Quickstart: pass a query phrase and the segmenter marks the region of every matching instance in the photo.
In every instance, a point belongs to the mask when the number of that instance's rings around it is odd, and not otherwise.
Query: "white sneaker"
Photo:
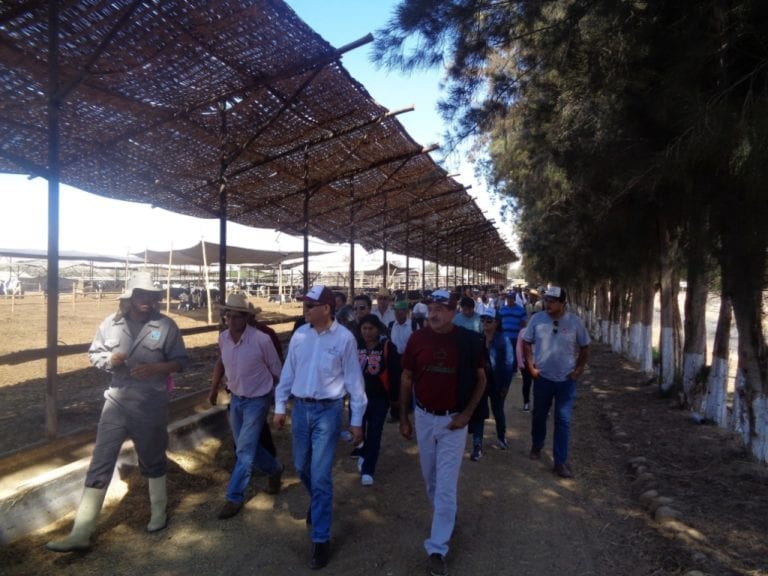
[[[357,469],[360,474],[361,474],[364,461],[364,458],[362,457],[358,457],[357,464]]]
[[[361,477],[361,485],[365,487],[368,487],[373,485],[374,483],[374,479],[371,475],[367,474],[363,474]]]
[[[527,411],[526,412],[530,411],[530,407],[528,403],[525,403],[523,409],[523,411]]]

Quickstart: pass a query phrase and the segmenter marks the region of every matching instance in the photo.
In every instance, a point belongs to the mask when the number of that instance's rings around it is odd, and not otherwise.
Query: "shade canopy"
[[[336,49],[319,36],[281,0],[128,0],[59,2],[55,25],[58,50],[51,53],[49,1],[17,0],[0,8],[0,171],[48,177],[49,114],[55,109],[59,119],[60,181],[70,185],[109,198],[141,202],[196,217],[220,217],[252,227],[273,228],[293,235],[307,233],[332,243],[356,241],[368,249],[380,248],[450,264],[470,266],[472,257],[488,265],[506,264],[517,258],[463,187],[432,159],[428,149],[412,140],[392,112],[377,104],[340,64],[341,55],[352,46]]]
[[[142,263],[144,259],[131,255],[123,255],[121,256],[79,251],[59,251],[58,256],[60,260],[67,260],[87,262],[121,263],[138,264]],[[47,250],[29,249],[8,249],[0,248],[0,257],[7,257],[34,260],[41,260],[46,259],[48,255]]]
[[[148,250],[141,252],[137,252],[134,256],[148,263],[157,264],[190,265],[201,265],[218,263],[220,258],[220,248],[219,244],[200,241],[197,245],[182,249],[170,251],[160,251]],[[303,256],[304,252],[284,252],[252,249],[234,246],[227,246],[227,264],[276,266],[287,260],[294,260]],[[310,255],[324,254],[327,252],[311,252]]]

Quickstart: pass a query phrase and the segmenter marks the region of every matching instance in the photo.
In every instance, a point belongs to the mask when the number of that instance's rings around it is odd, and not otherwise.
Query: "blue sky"
[[[214,221],[197,220],[141,205],[110,200],[62,186],[60,203],[60,250],[96,251],[117,255],[149,249],[164,250],[191,246],[201,239],[217,242],[219,225]],[[370,60],[372,45],[368,44],[346,54],[341,61],[352,76],[362,83],[375,100],[392,111],[414,105],[414,111],[400,115],[398,119],[415,140],[425,146],[440,142],[444,127],[436,109],[439,94],[440,70],[418,71],[409,75],[377,68]],[[286,0],[304,21],[335,47],[343,46],[377,30],[385,24],[397,2],[393,0]],[[15,196],[24,198],[25,212],[30,218],[22,221],[13,210],[0,210],[0,248],[34,248],[43,249],[47,247],[47,184],[43,179],[29,180],[24,176],[0,176],[0,189]],[[228,228],[228,243],[244,246],[268,242],[280,251],[301,249],[301,241],[273,231],[263,232],[231,224]],[[477,197],[478,205],[499,224],[498,216],[479,183],[474,180],[471,165],[446,165],[451,172],[460,172],[459,182],[472,186],[470,193]],[[140,230],[130,225],[141,221]]]

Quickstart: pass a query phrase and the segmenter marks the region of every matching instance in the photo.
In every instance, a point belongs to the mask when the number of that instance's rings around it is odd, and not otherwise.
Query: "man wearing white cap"
[[[407,439],[412,438],[414,432],[408,412],[406,399],[413,397],[415,402],[414,417],[420,463],[427,494],[433,512],[430,536],[423,543],[428,556],[429,571],[432,576],[444,576],[448,573],[446,557],[456,520],[458,481],[466,440],[468,423],[486,388],[485,361],[481,340],[478,334],[452,323],[457,306],[455,296],[447,290],[434,290],[428,300],[429,311],[426,328],[413,333],[407,343],[402,362],[400,417],[400,432]]]
[[[128,437],[133,441],[142,475],[148,478],[152,516],[146,530],[153,533],[166,527],[166,509],[167,431],[169,398],[167,379],[171,373],[181,371],[188,360],[181,334],[174,321],[158,312],[154,306],[162,299],[162,291],[153,286],[149,272],[136,272],[129,281],[125,292],[120,297],[119,309],[102,322],[88,353],[92,365],[111,374],[111,383],[104,395],[106,399],[99,422],[94,452],[85,480],[85,487],[71,533],[63,539],[49,542],[46,548],[58,552],[87,549],[123,443]]]
[[[350,422],[351,442],[356,445],[362,441],[362,418],[366,411],[367,402],[362,371],[358,360],[357,343],[351,331],[336,322],[332,316],[336,299],[329,288],[316,284],[304,295],[305,323],[296,330],[291,339],[286,360],[276,389],[274,423],[279,430],[284,426],[286,419],[286,404],[293,396],[292,429],[294,466],[299,477],[310,495],[310,506],[306,520],[312,527],[311,537],[313,544],[309,568],[320,569],[327,565],[330,557],[330,538],[333,502],[333,482],[332,473],[336,446],[340,436],[345,394],[350,395]]]
[[[568,454],[571,418],[576,394],[576,382],[583,372],[588,358],[590,339],[588,333],[579,317],[566,311],[566,291],[560,287],[550,286],[544,294],[544,311],[533,315],[523,336],[525,361],[534,383],[533,387],[532,446],[529,456],[532,460],[538,460],[545,441],[548,415],[553,401],[555,405],[553,444],[554,471],[559,477],[570,478],[574,476],[568,460]]]

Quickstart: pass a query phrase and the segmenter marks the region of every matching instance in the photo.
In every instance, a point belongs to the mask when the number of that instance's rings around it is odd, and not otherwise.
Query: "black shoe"
[[[267,486],[265,490],[266,493],[272,495],[276,495],[280,493],[281,489],[281,483],[282,475],[284,471],[285,467],[281,464],[279,470],[272,475],[268,477],[268,481]]]
[[[534,460],[539,460],[541,456],[541,447],[532,447],[529,454],[529,459]]]
[[[573,478],[574,474],[567,463],[561,464],[555,464],[553,471],[557,475],[562,478]]]
[[[316,570],[324,567],[328,564],[330,553],[329,545],[328,541],[323,543],[314,543],[312,556],[308,565],[310,569]]]
[[[362,446],[354,448],[351,452],[350,455],[351,458],[359,458],[362,454]]]
[[[432,576],[446,576],[448,575],[446,559],[442,554],[434,553],[429,555],[429,571]]]

